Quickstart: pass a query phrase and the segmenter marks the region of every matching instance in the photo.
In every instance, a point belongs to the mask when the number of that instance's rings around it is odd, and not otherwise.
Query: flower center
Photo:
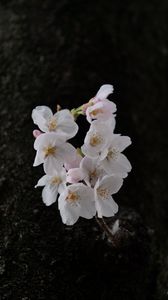
[[[101,109],[97,109],[93,110],[91,113],[90,111],[90,115],[96,116],[97,114],[102,113],[103,113],[103,110]]]
[[[90,139],[90,144],[93,148],[94,147],[98,145],[101,144],[102,140],[102,137],[101,136],[97,134],[93,134],[91,138]]]
[[[113,160],[117,159],[119,152],[118,150],[117,152],[117,150],[113,148],[114,149],[110,149],[107,155],[107,159],[113,159]]]
[[[45,157],[49,156],[50,155],[54,155],[56,151],[56,147],[54,147],[50,145],[47,147],[46,147],[43,149]]]
[[[89,174],[90,180],[93,180],[97,175],[97,173],[95,169],[93,172],[92,170]]]
[[[109,194],[109,193],[108,189],[100,187],[97,189],[97,194],[104,200],[108,198]]]
[[[59,176],[55,176],[54,178],[53,176],[51,183],[54,184],[58,185],[59,184],[62,182],[61,178]]]
[[[66,200],[71,203],[73,203],[79,200],[79,196],[76,192],[68,191],[68,196],[67,194]]]
[[[55,119],[51,119],[48,126],[50,132],[51,131],[52,131],[56,129],[57,125],[57,124]]]

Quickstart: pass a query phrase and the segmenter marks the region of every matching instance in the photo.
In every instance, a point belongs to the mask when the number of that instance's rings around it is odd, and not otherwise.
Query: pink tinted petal
[[[72,168],[74,169],[69,169],[68,173],[67,174],[67,182],[72,183],[76,183],[82,180],[83,180],[84,176],[84,175],[81,169],[79,168]]]
[[[41,134],[43,133],[39,130],[33,130],[33,134],[34,138],[36,138]]]
[[[108,95],[112,94],[114,89],[113,86],[109,84],[104,84],[106,85],[102,85],[98,91],[96,95],[96,98],[100,99],[103,100],[101,99],[105,99],[109,96]]]
[[[82,159],[82,156],[77,153],[75,159],[70,162],[66,162],[64,165],[66,170],[68,171],[70,169],[75,168],[79,168],[80,163]]]

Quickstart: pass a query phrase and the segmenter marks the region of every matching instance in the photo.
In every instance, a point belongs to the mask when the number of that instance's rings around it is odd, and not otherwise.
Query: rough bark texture
[[[0,0],[0,160],[0,221],[1,225],[0,246],[0,300],[32,300],[36,299],[59,300],[91,299],[104,300],[129,300],[168,299],[168,223],[167,212],[168,206],[166,184],[168,159],[167,152],[167,87],[166,70],[168,58],[168,32],[167,27],[168,1],[117,1],[105,0],[91,1],[17,0],[10,1]],[[117,131],[132,137],[133,144],[126,153],[133,165],[133,171],[115,198],[122,208],[118,216],[121,228],[116,237],[118,248],[114,250],[94,221],[81,220],[73,227],[67,227],[62,224],[56,204],[46,209],[41,200],[41,191],[33,188],[42,173],[42,168],[33,169],[32,164],[34,158],[31,111],[35,106],[45,104],[55,109],[57,102],[64,108],[78,106],[92,97],[103,83],[114,83],[115,92],[112,98],[118,106]],[[73,144],[82,143],[86,123],[80,118],[81,130]]]

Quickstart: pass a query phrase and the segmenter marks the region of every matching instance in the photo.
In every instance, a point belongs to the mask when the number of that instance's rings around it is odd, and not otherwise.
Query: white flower
[[[74,159],[75,157],[76,149],[70,144],[65,142],[59,137],[54,133],[43,133],[37,137],[34,143],[34,147],[37,151],[35,159],[34,164],[33,166],[37,166],[41,164],[42,163],[44,163],[44,168],[48,174],[52,169],[58,169],[62,166],[64,162],[68,162]]]
[[[32,112],[32,117],[34,124],[38,125],[39,128],[44,132],[54,132],[58,134],[59,134],[66,139],[69,139],[75,136],[78,130],[78,125],[76,124],[72,115],[68,109],[64,109],[59,111],[53,115],[53,114],[50,108],[46,106],[37,106]]]
[[[89,130],[86,135],[84,142],[84,144],[81,148],[82,152],[87,156],[91,158],[98,158],[102,160],[106,157],[107,153],[107,147],[115,126],[115,119],[111,119],[105,122],[96,120],[92,122],[92,123]]]
[[[131,170],[131,165],[129,161],[124,154],[120,153],[131,144],[131,139],[127,136],[121,136],[117,134],[113,134],[111,137],[111,141],[109,143],[107,150],[107,154],[105,158],[101,161],[101,165],[107,173],[107,174],[112,175],[116,175],[125,178]]]
[[[80,165],[80,169],[83,175],[83,179],[89,187],[94,187],[98,179],[102,178],[105,174],[106,175],[104,170],[100,167],[99,160],[95,159],[92,159],[88,157],[84,157],[81,162]]]
[[[111,195],[117,193],[118,191],[121,187],[123,183],[123,182],[122,178],[117,177],[113,176],[105,176],[100,180],[98,180],[95,186],[94,191],[95,195],[96,207],[97,213],[99,218],[102,218],[103,216],[108,217],[114,216],[118,211],[118,206],[116,202],[113,199]]]
[[[76,183],[78,184],[73,184],[67,187],[67,189],[62,193],[60,195],[58,199],[58,205],[62,219],[63,223],[68,225],[72,225],[77,221],[80,216],[85,218],[88,219],[92,218],[95,214],[96,212],[94,198],[94,194],[92,189],[88,187],[81,183]]]
[[[42,198],[44,203],[48,206],[56,202],[58,193],[63,193],[66,187],[66,172],[64,168],[62,168],[57,171],[57,170],[52,169],[52,171],[45,175],[40,179],[35,187],[44,186],[42,193]]]
[[[93,119],[106,120],[112,117],[113,116],[114,117],[113,113],[116,112],[116,105],[112,102],[107,99],[106,99],[109,94],[113,93],[113,86],[108,84],[102,86],[101,87],[94,98],[91,99],[88,103],[84,105],[84,112],[86,113],[87,121],[91,123]]]

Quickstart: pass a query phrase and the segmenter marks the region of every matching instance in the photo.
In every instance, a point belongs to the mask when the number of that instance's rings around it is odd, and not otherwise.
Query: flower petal
[[[39,165],[43,163],[44,161],[44,157],[43,153],[39,150],[37,150],[35,158],[33,165],[34,167]]]
[[[56,131],[62,135],[64,135],[67,139],[71,138],[75,136],[78,130],[78,126],[74,120],[73,116],[72,115],[69,110],[65,109],[56,113],[54,116],[56,119],[57,124]]]
[[[56,202],[57,198],[58,192],[57,188],[53,188],[52,185],[48,184],[50,185],[46,185],[43,190],[42,192],[42,196],[43,202],[47,205],[45,206],[49,206],[55,202]]]
[[[79,211],[80,209],[78,205],[71,205],[65,200],[67,195],[67,192],[63,192],[65,193],[61,193],[58,199],[58,205],[60,212],[62,220],[63,223],[67,225],[73,225],[78,220],[79,216]]]
[[[102,85],[98,91],[96,95],[96,99],[97,98],[101,100],[101,99],[105,99],[109,96],[108,95],[112,94],[114,90],[113,86],[109,84],[104,84],[106,85]]]
[[[112,145],[114,145],[114,147],[115,147],[121,152],[126,148],[132,143],[130,137],[126,136],[122,136],[117,134],[118,135],[115,135],[113,136]]]
[[[126,172],[130,172],[132,168],[132,167],[129,161],[125,155],[121,153],[120,154],[118,159],[118,163],[123,167]]]
[[[33,109],[32,113],[32,117],[34,124],[38,125],[38,126],[43,132],[47,132],[48,130],[48,125],[47,125],[49,120],[53,115],[53,114],[50,108],[46,106],[38,106],[34,109]]]
[[[43,175],[45,176],[41,177],[37,183],[37,186],[36,184],[35,188],[41,186],[45,186],[49,181],[51,177],[47,175]]]
[[[99,187],[103,187],[101,188],[106,189],[108,190],[110,195],[113,194],[117,193],[121,187],[123,183],[123,179],[119,177],[113,176],[109,176],[107,175],[103,177],[99,182]]]
[[[35,150],[42,149],[46,146],[48,146],[49,145],[54,147],[56,145],[58,146],[64,142],[65,142],[65,138],[58,134],[54,132],[47,132],[49,133],[44,133],[39,135],[35,140],[34,144],[34,148]]]
[[[57,156],[59,160],[63,162],[64,163],[69,163],[73,160],[75,159],[76,151],[76,149],[69,143],[64,143],[60,145],[57,152],[56,153]]]
[[[81,169],[79,168],[71,168],[73,169],[69,169],[69,171],[67,173],[67,182],[72,183],[76,183],[82,180],[83,180],[84,176],[84,175]]]
[[[99,218],[106,217],[110,217],[115,215],[118,211],[118,206],[116,202],[115,202],[111,196],[108,199],[104,200],[97,198],[96,203],[96,207],[98,215]]]
[[[48,174],[49,174],[53,175],[55,171],[56,169],[58,173],[63,166],[63,163],[57,159],[53,156],[49,156],[45,158],[44,161],[44,171]]]

